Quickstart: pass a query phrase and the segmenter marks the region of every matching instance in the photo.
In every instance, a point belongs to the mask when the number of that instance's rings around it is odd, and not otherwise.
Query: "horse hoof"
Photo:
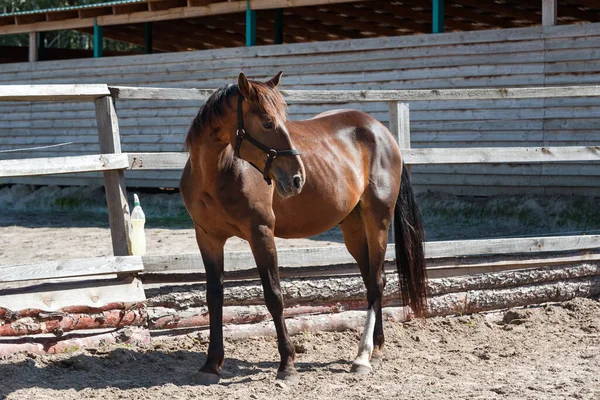
[[[294,370],[295,371],[278,371],[277,376],[277,380],[282,380],[288,383],[292,384],[296,384],[300,381],[300,376],[298,372]]]
[[[372,367],[376,367],[380,365],[383,360],[383,355],[380,353],[373,353],[372,357],[371,358],[370,363]]]
[[[351,372],[356,373],[360,375],[367,375],[371,373],[372,371],[372,367],[361,364],[357,364],[353,363],[351,368]]]
[[[206,386],[216,384],[220,381],[220,376],[216,374],[199,371],[196,377],[196,381],[198,384]]]

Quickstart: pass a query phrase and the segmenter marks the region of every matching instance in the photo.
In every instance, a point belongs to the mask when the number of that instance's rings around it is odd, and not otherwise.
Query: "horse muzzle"
[[[275,178],[276,184],[276,189],[279,195],[283,198],[288,198],[296,195],[301,192],[305,182],[305,178],[300,174],[296,174],[294,175],[281,178],[279,177]]]

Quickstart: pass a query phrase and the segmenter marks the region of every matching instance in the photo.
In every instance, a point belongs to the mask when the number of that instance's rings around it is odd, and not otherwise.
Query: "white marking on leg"
[[[353,364],[365,366],[370,368],[370,359],[374,348],[373,337],[375,323],[376,319],[376,315],[374,310],[371,306],[368,311],[365,326],[359,346],[358,354]]]

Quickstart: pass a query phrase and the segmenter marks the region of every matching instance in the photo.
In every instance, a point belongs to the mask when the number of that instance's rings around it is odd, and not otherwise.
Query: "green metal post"
[[[432,0],[432,25],[433,25],[432,29],[433,33],[444,33],[444,0]]]
[[[276,9],[275,12],[275,18],[274,39],[274,43],[277,44],[283,44],[283,9]]]
[[[93,46],[94,54],[94,58],[99,58],[103,57],[103,27],[98,25],[96,20],[94,20],[94,30],[93,28],[94,35]]]
[[[246,10],[246,46],[252,46],[256,45],[256,11],[252,10],[250,6],[250,1],[248,0]]]
[[[40,61],[44,60],[45,56],[45,32],[37,32],[37,36],[38,56],[38,61]]]
[[[153,31],[152,26],[152,22],[146,22],[144,26],[145,40],[145,53],[148,54],[152,54],[153,50],[152,39],[152,35]]]

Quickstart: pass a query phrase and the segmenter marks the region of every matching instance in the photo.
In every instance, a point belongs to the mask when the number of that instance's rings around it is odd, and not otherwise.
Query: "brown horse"
[[[309,120],[293,121],[286,120],[286,104],[277,88],[282,71],[266,83],[250,81],[241,73],[236,84],[221,86],[205,103],[194,120],[185,141],[190,156],[181,177],[180,188],[186,208],[194,223],[197,241],[206,268],[207,300],[210,317],[210,341],[206,362],[199,372],[200,383],[218,383],[224,358],[222,322],[224,254],[224,243],[232,236],[243,238],[250,243],[264,290],[265,301],[275,324],[281,361],[276,378],[295,381],[299,378],[294,365],[295,349],[286,329],[274,237],[299,238],[318,234],[340,225],[347,249],[357,262],[367,290],[368,310],[366,323],[352,371],[359,373],[370,373],[370,357],[380,357],[384,341],[381,310],[385,276],[382,272],[390,224],[393,216],[398,270],[404,303],[411,306],[417,316],[423,315],[426,308],[425,272],[423,250],[423,230],[407,172],[403,165],[399,147],[388,129],[369,115],[358,111],[342,110],[323,113]]]

